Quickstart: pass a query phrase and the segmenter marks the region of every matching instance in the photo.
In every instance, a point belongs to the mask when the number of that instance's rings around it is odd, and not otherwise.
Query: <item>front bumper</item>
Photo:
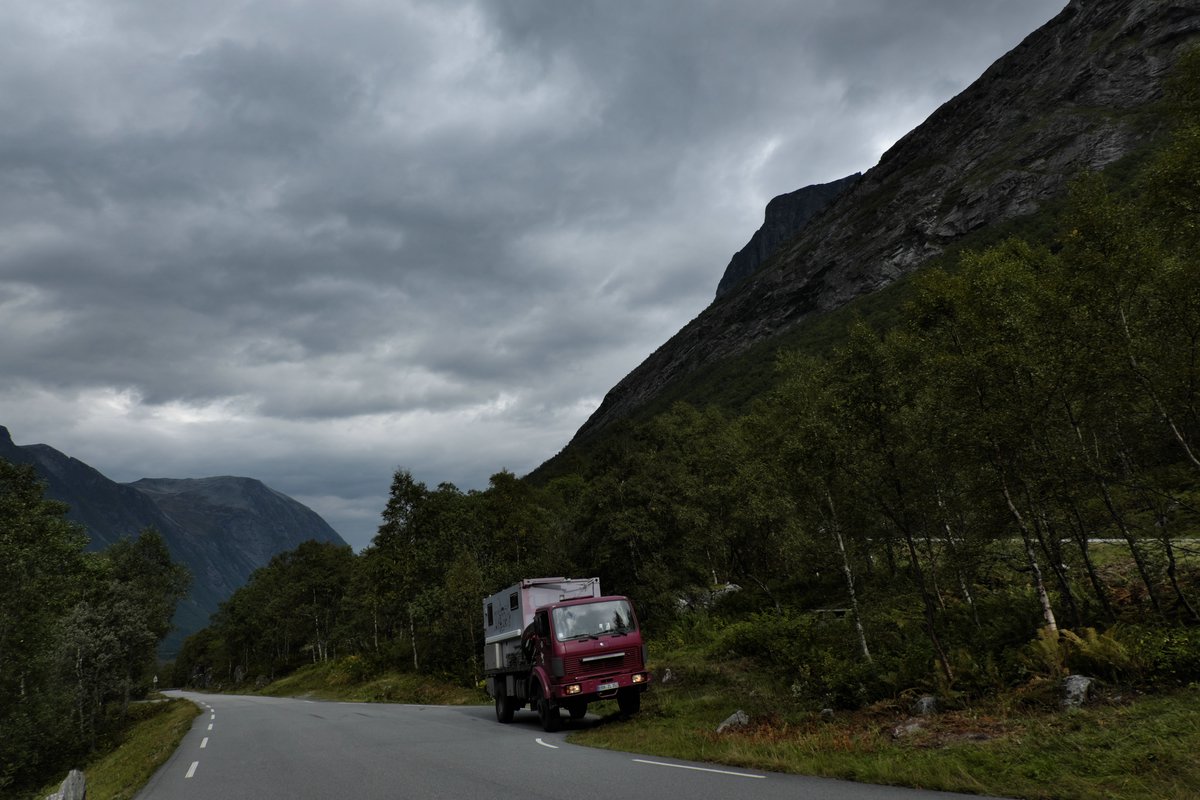
[[[653,678],[647,670],[638,672],[621,674],[596,678],[584,678],[576,680],[565,679],[551,687],[551,693],[554,698],[562,700],[585,700],[608,699],[615,698],[620,690],[632,687],[644,692]],[[575,686],[579,687],[578,691],[568,691]],[[601,686],[607,687],[602,691]],[[634,679],[640,676],[640,680]]]

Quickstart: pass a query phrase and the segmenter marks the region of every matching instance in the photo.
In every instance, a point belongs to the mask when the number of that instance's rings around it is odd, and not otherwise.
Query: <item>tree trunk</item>
[[[1141,367],[1134,353],[1133,342],[1124,308],[1120,308],[1120,316],[1126,340],[1128,360],[1135,376],[1143,385],[1159,413],[1187,458],[1195,467],[1200,468],[1200,460],[1193,451],[1169,412],[1162,403],[1152,382]]]
[[[1031,575],[1038,600],[1041,607],[1045,626],[1052,631],[1058,631],[1057,623],[1033,545],[1030,531],[1023,517],[1013,501],[1003,470],[995,463],[994,466],[1000,479],[1002,491],[1008,507],[1017,524],[1021,534]]]
[[[1070,586],[1063,559],[1061,546],[1048,517],[1043,510],[1035,506],[1031,495],[1026,485],[1024,492],[1033,525],[1033,531],[1042,551],[1050,562],[1051,568],[1060,587],[1063,599],[1067,606],[1069,617],[1075,627],[1079,627],[1083,622]]]
[[[408,611],[410,626],[410,640],[412,649],[412,653],[414,672],[419,671],[418,654],[415,635],[415,617],[410,604]]]
[[[873,662],[866,638],[854,583],[853,575],[837,516],[834,502],[831,494],[827,488],[825,493],[830,513],[830,526],[833,530],[841,559],[843,572],[846,583],[854,617],[854,621],[861,651],[868,664]]]
[[[1105,507],[1127,543],[1142,581],[1145,587],[1152,606],[1159,617],[1166,617],[1156,596],[1145,560],[1139,548],[1135,537],[1116,508],[1111,496],[1107,483],[1101,476],[1097,475],[1096,481],[1101,491]]]
[[[913,537],[909,531],[904,529],[903,533],[909,554],[914,577],[917,581],[923,600],[927,633],[933,646],[948,683],[954,683],[954,673],[944,649],[936,632],[936,614],[933,599],[924,576],[924,572],[919,563],[919,555]]]
[[[1072,534],[1080,550],[1088,576],[1098,600],[1103,608],[1107,619],[1113,620],[1116,616],[1109,597],[1107,589],[1101,580],[1090,557],[1090,553],[1088,531],[1077,506],[1073,501],[1069,501],[1069,506],[1076,524],[1072,529]]]
[[[1171,585],[1179,604],[1188,614],[1194,622],[1200,622],[1200,615],[1184,594],[1177,580],[1177,565],[1173,547],[1167,526],[1166,513],[1159,511],[1157,523],[1167,559],[1167,574]]]
[[[959,565],[960,560],[953,530],[948,518],[948,512],[939,490],[937,499],[943,518],[943,528],[946,534],[946,544],[954,563],[954,570],[962,595],[970,610],[975,627],[978,632],[983,629],[978,615],[978,611],[964,575]]]

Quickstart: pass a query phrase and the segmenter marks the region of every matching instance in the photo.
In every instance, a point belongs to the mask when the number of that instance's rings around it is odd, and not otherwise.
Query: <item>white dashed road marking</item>
[[[198,766],[199,761],[193,761],[185,777],[188,779],[192,778],[194,775]]]
[[[536,743],[542,746],[553,749],[559,749],[559,747],[555,745],[549,744],[544,741],[540,737],[535,739]]]
[[[761,779],[765,779],[766,776],[715,769],[676,764],[638,759],[633,759],[634,762],[650,765],[669,767],[699,771],[734,776]]]
[[[210,723],[208,726],[207,730],[211,731],[213,728],[213,724]]]
[[[200,749],[205,749],[209,740],[208,737],[204,737],[200,745]]]

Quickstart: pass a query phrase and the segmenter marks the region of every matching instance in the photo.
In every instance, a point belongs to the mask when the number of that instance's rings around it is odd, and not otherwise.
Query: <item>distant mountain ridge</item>
[[[714,363],[737,357],[758,343],[779,337],[806,321],[885,287],[916,270],[970,233],[1036,212],[1046,201],[1063,196],[1073,176],[1102,169],[1149,144],[1158,132],[1152,106],[1161,96],[1161,82],[1184,49],[1200,42],[1200,5],[1190,0],[1073,0],[1061,12],[1028,37],[885,153],[878,162],[747,275],[721,284],[715,301],[613,387],[573,439],[567,450],[632,414],[670,387]]]
[[[83,525],[89,537],[88,550],[101,550],[125,536],[135,537],[143,528],[152,527],[161,532],[173,558],[190,569],[194,581],[189,596],[182,601],[174,619],[176,629],[160,648],[165,657],[172,657],[186,636],[204,627],[217,606],[247,581],[253,570],[266,565],[275,554],[288,551],[309,540],[347,544],[318,514],[295,500],[252,478],[227,476],[192,479],[149,478],[126,484],[114,482],[92,467],[45,444],[15,445],[8,429],[0,425],[0,457],[13,463],[32,465],[47,485],[47,495],[70,506],[69,518]]]

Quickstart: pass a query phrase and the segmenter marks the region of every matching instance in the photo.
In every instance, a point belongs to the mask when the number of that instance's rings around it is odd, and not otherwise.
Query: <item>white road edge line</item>
[[[209,740],[208,737],[204,737],[200,745],[200,749],[205,749]]]
[[[193,777],[195,773],[198,766],[199,761],[194,761],[191,765],[185,777],[185,778],[189,779]]]
[[[644,764],[685,769],[726,775],[759,779],[765,779],[766,775],[760,775],[699,767],[638,759],[631,759],[635,762]]]
[[[552,749],[559,749],[559,746],[554,745],[546,743],[541,737],[535,739],[536,743],[544,747]]]

